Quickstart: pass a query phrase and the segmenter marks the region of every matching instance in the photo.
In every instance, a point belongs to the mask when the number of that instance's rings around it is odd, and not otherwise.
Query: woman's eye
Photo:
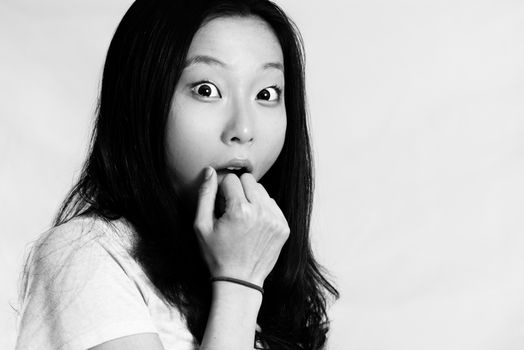
[[[221,94],[220,93],[215,85],[209,82],[202,82],[204,83],[199,83],[193,86],[191,90],[196,94],[203,97],[210,98],[221,98]]]
[[[264,89],[260,91],[257,95],[257,99],[260,99],[268,101],[275,101],[280,99],[281,92],[280,88],[276,86],[272,86]]]

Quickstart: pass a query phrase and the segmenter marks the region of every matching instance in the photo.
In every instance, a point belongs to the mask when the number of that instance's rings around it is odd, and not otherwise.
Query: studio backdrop
[[[288,12],[302,32],[306,50],[306,84],[315,163],[315,197],[311,235],[313,249],[320,263],[329,271],[342,297],[332,306],[328,350],[524,350],[524,2],[519,0],[392,0],[330,0],[322,1],[282,0],[276,2]],[[87,150],[104,59],[112,35],[131,0],[0,0],[0,217],[2,243],[0,247],[0,349],[12,349],[16,335],[17,285],[24,256],[32,240],[49,227],[59,205],[78,175]]]

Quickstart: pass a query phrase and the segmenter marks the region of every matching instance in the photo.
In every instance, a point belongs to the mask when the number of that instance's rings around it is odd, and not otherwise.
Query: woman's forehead
[[[194,36],[187,55],[186,66],[201,63],[219,66],[226,69],[233,69],[248,65],[264,68],[275,68],[283,70],[283,55],[279,40],[270,26],[260,18],[252,16],[248,17],[221,17],[210,20],[199,29]]]

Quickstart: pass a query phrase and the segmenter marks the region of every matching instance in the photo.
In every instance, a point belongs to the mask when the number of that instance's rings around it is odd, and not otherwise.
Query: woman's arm
[[[207,324],[202,343],[199,350],[253,350],[257,315],[262,302],[262,294],[256,290],[229,282],[217,281],[213,283],[213,297]],[[143,333],[111,340],[90,349],[94,350],[164,350],[157,333]]]
[[[89,349],[90,350],[121,350],[125,349],[134,350],[164,350],[160,340],[158,334],[154,333],[142,333],[123,337],[108,341],[96,346]]]
[[[213,297],[209,316],[205,332],[200,350],[253,350],[257,317],[262,301],[262,295],[259,291],[240,285],[228,282],[220,281],[213,282]]]

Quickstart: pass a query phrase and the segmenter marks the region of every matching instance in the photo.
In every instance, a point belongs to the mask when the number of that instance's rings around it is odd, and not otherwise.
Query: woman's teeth
[[[220,173],[232,173],[238,176],[239,177],[244,173],[248,171],[244,168],[232,167],[227,167],[229,168],[225,168],[218,171]]]

